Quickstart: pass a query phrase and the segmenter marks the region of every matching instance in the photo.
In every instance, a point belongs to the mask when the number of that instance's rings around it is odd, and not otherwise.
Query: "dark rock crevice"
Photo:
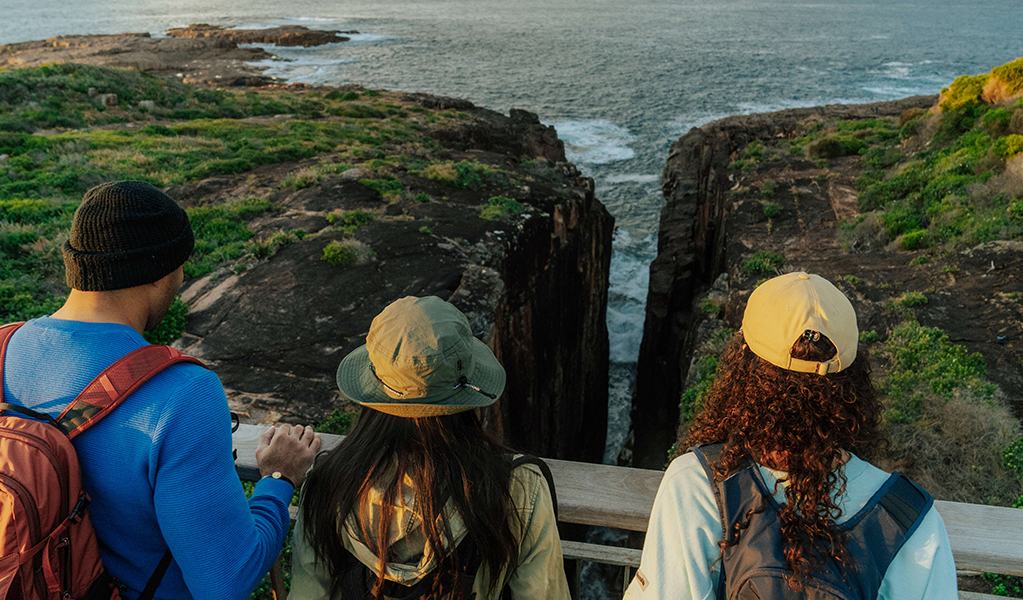
[[[729,218],[735,206],[729,192],[735,183],[729,176],[729,167],[736,152],[753,140],[783,137],[808,123],[842,119],[860,119],[898,116],[910,108],[927,108],[934,104],[934,96],[920,96],[897,101],[860,105],[836,105],[730,117],[695,128],[672,144],[664,171],[662,188],[666,201],[659,224],[658,253],[651,265],[644,334],[639,357],[632,415],[634,439],[633,462],[635,467],[662,468],[669,448],[675,441],[678,407],[684,381],[697,340],[697,326],[703,317],[695,302],[729,266],[729,236],[736,233]]]

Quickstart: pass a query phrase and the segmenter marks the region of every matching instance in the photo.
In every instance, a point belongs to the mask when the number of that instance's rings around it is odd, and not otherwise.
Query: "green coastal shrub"
[[[930,244],[927,231],[922,229],[906,233],[898,237],[896,241],[901,249],[910,251],[929,247]]]
[[[998,139],[994,144],[994,150],[995,154],[1004,160],[1010,159],[1023,152],[1023,135],[1018,135],[1014,134]]]
[[[501,217],[521,214],[527,209],[523,204],[511,198],[503,196],[494,196],[489,198],[487,203],[480,208],[479,217],[485,220],[493,220]]]
[[[772,219],[780,214],[781,208],[779,204],[772,202],[768,202],[763,205],[763,212],[765,217]]]
[[[996,387],[986,380],[986,366],[980,354],[968,352],[963,346],[953,344],[941,330],[922,326],[913,320],[897,325],[879,353],[883,368],[880,377],[880,392],[884,408],[884,428],[890,441],[886,458],[894,462],[908,461],[912,466],[908,475],[940,499],[1009,506],[1018,501],[1023,489],[1018,470],[1006,460],[1007,453],[1015,451],[1014,443],[1020,439],[1020,422],[1013,416]]]
[[[1002,82],[1007,86],[1010,93],[1014,94],[1023,91],[1023,57],[1001,66],[992,69],[991,74]]]
[[[948,400],[958,388],[969,388],[981,397],[989,398],[994,392],[994,386],[984,380],[987,374],[985,361],[979,353],[969,353],[964,346],[951,343],[947,335],[939,329],[925,327],[914,321],[906,321],[894,328],[885,345],[885,355],[890,361],[882,390],[890,401],[888,419],[896,421],[904,419],[914,420],[920,417],[921,388]]]
[[[739,266],[739,270],[742,274],[749,275],[773,275],[777,273],[777,269],[786,263],[783,256],[764,251],[756,253],[751,257],[742,261]]]
[[[812,142],[806,146],[806,151],[808,156],[813,159],[830,159],[855,155],[867,147],[867,143],[861,139],[850,136],[830,136]]]
[[[478,189],[490,183],[499,183],[507,178],[495,169],[487,165],[464,160],[457,163],[450,161],[431,164],[419,171],[419,175],[429,179],[464,189]]]
[[[374,214],[358,209],[347,211],[333,211],[327,215],[328,223],[335,224],[334,228],[347,234],[354,233],[357,229],[372,222],[375,218]]]
[[[906,309],[926,304],[928,301],[926,297],[922,292],[914,291],[907,291],[897,297],[890,299],[886,302],[886,309],[891,310]]]
[[[323,250],[323,254],[322,259],[332,265],[337,266],[346,266],[355,262],[358,257],[356,250],[351,246],[337,240],[332,240]]]
[[[950,86],[941,90],[943,98],[940,104],[941,111],[954,110],[967,104],[979,102],[984,87],[990,77],[990,73],[975,76],[963,75],[956,78]]]
[[[384,175],[376,179],[360,179],[359,183],[380,193],[382,197],[387,198],[399,196],[404,189],[403,183],[392,176]]]

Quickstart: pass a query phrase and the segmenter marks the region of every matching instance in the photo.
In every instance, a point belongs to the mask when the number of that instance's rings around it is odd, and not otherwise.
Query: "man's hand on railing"
[[[297,488],[301,486],[308,470],[321,446],[321,436],[310,427],[294,426],[283,424],[272,427],[260,436],[258,447],[255,454],[260,473],[264,477],[279,473]]]

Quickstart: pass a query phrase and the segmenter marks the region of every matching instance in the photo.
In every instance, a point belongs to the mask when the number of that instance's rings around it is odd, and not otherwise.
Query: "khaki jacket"
[[[506,567],[497,574],[500,582],[494,594],[487,595],[491,574],[485,565],[481,566],[472,587],[477,600],[498,600],[503,587],[507,586],[513,600],[566,600],[570,598],[564,570],[561,546],[548,485],[539,468],[531,464],[523,464],[512,472],[510,491],[511,499],[521,518],[521,524],[513,521],[513,531],[521,532],[517,565],[510,569]],[[401,505],[394,508],[389,552],[394,559],[386,565],[385,578],[410,586],[431,572],[437,564],[432,551],[424,551],[425,541],[421,528],[421,521],[413,505],[413,494],[409,486]],[[304,540],[301,511],[293,537],[291,600],[343,600],[339,597],[329,597],[330,579],[325,569],[315,561],[314,552]],[[378,560],[368,547],[351,534],[349,529],[356,529],[350,518],[349,523],[340,533],[346,548],[376,574]],[[465,526],[450,500],[446,508],[455,546],[466,536]],[[378,518],[382,494],[371,492],[369,499],[369,516],[371,520]]]

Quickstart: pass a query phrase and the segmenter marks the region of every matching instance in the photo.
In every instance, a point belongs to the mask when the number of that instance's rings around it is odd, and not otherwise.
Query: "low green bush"
[[[332,240],[323,250],[323,254],[322,259],[332,265],[337,266],[346,266],[355,262],[358,257],[356,250],[351,246],[337,240]]]
[[[904,234],[898,237],[896,241],[901,249],[909,251],[921,249],[929,247],[930,241],[926,230],[916,230]]]
[[[906,291],[899,296],[888,300],[885,306],[890,310],[896,310],[900,308],[910,308],[926,304],[928,301],[926,297],[922,292],[914,291]]]
[[[812,142],[806,146],[807,155],[811,158],[816,159],[830,159],[855,155],[867,147],[867,143],[861,139],[850,136],[830,136]]]
[[[993,68],[991,74],[1007,85],[1009,92],[1013,94],[1023,91],[1023,58],[1019,58],[1009,63]]]
[[[984,397],[990,397],[994,392],[994,386],[984,380],[986,376],[986,365],[980,353],[969,353],[964,346],[951,343],[947,335],[939,329],[925,327],[914,321],[906,321],[895,327],[886,343],[885,354],[890,361],[886,374],[883,392],[893,402],[889,410],[897,410],[905,420],[920,418],[919,402],[916,398],[920,388],[925,388],[943,398],[950,398],[957,388],[967,387]]]
[[[503,196],[494,196],[489,198],[487,204],[481,206],[479,216],[485,220],[493,220],[501,217],[520,214],[526,210],[526,207],[521,203],[511,198]]]
[[[786,263],[783,256],[764,251],[756,253],[751,257],[742,261],[739,266],[739,271],[744,274],[749,275],[773,275],[777,273],[777,269]]]
[[[975,76],[963,75],[956,78],[950,86],[941,90],[943,97],[940,105],[941,111],[950,111],[971,103],[979,102],[984,86],[990,77],[990,73]]]
[[[1018,135],[1014,134],[998,139],[994,144],[994,150],[995,154],[1004,160],[1010,159],[1023,152],[1023,135]]]
[[[399,195],[404,190],[404,186],[399,180],[392,176],[384,175],[377,179],[360,179],[359,183],[366,187],[374,190],[381,194],[385,198]]]

